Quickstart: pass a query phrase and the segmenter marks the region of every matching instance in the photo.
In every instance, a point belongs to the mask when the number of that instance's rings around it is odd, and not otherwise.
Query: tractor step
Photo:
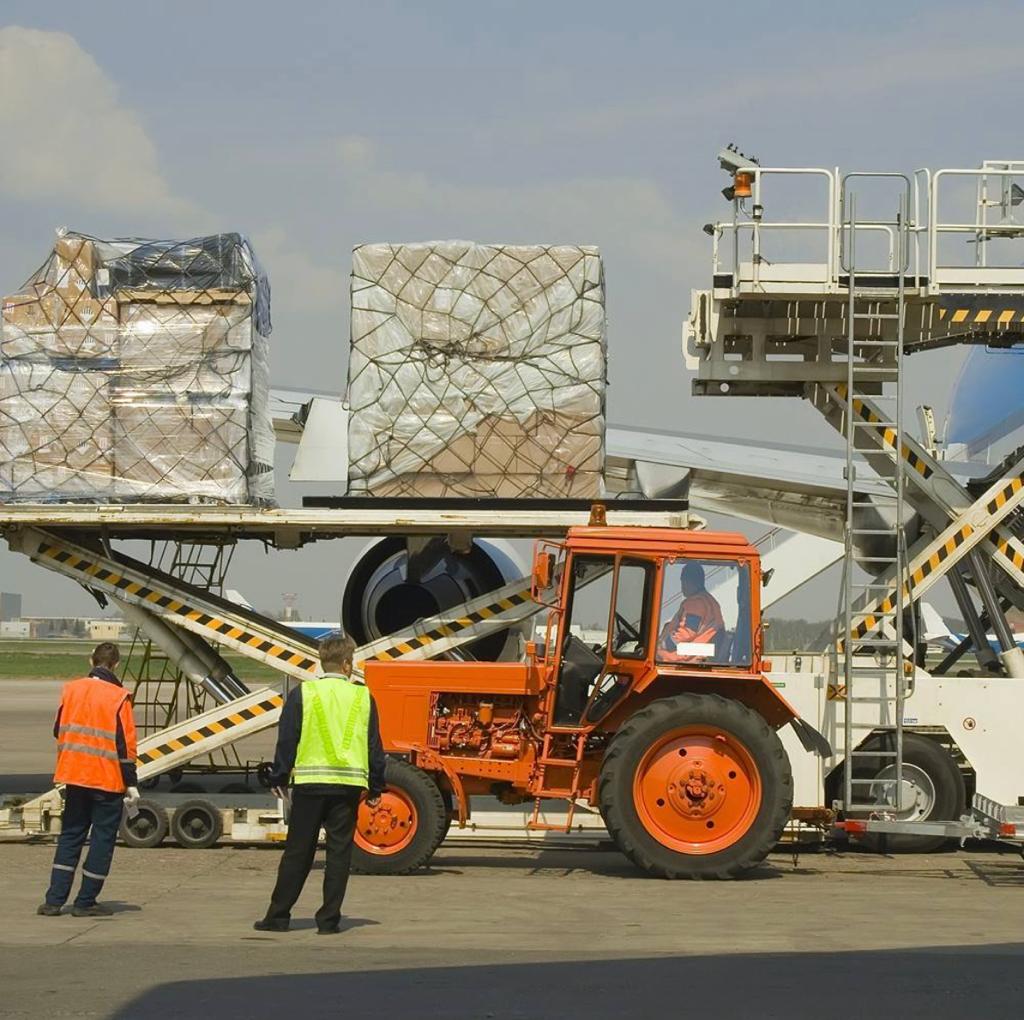
[[[542,801],[556,799],[552,797],[535,797],[534,807],[531,818],[527,823],[527,829],[541,831],[558,831],[568,833],[571,829],[576,805],[574,799],[575,793],[571,791],[565,791],[561,794],[557,791],[551,791],[556,797],[560,795],[568,799],[568,810],[563,821],[556,823],[541,822],[540,817]]]

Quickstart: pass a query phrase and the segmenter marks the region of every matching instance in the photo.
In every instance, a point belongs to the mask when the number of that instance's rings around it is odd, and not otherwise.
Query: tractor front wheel
[[[653,702],[626,721],[610,743],[604,759],[598,785],[599,805],[607,826],[617,845],[636,865],[651,874],[662,878],[732,878],[760,864],[777,843],[791,813],[793,784],[789,760],[778,737],[761,716],[740,703],[715,695],[683,694]]]
[[[359,807],[354,837],[352,871],[365,874],[406,874],[426,865],[444,838],[448,821],[448,814],[441,791],[430,775],[405,760],[388,757],[385,777],[387,785],[378,805],[372,808],[363,800]]]

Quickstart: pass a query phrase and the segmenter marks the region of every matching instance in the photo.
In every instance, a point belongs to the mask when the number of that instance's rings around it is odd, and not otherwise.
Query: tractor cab
[[[628,693],[640,694],[662,677],[677,675],[724,675],[761,679],[760,572],[758,553],[742,535],[668,530],[589,527],[572,530],[563,544],[539,543],[534,559],[533,596],[550,607],[544,655],[549,661],[554,688],[549,725],[556,729],[590,729],[601,724]]]

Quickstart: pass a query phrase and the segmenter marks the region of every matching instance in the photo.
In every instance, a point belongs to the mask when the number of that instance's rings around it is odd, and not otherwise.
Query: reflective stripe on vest
[[[294,784],[332,784],[367,787],[369,775],[368,729],[370,714],[370,695],[365,685],[339,676],[327,676],[302,683],[302,728],[292,779]]]
[[[87,677],[74,680],[65,685],[62,695],[58,733],[58,752],[54,781],[117,793],[125,790],[117,744],[118,715],[129,693],[121,687],[101,679]]]

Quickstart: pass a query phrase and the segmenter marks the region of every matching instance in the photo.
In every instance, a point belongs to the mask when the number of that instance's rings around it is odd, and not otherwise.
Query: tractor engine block
[[[438,694],[434,700],[429,745],[440,753],[469,755],[477,757],[513,759],[520,757],[523,745],[522,727],[524,718],[522,702],[517,698],[495,695],[451,694]]]

